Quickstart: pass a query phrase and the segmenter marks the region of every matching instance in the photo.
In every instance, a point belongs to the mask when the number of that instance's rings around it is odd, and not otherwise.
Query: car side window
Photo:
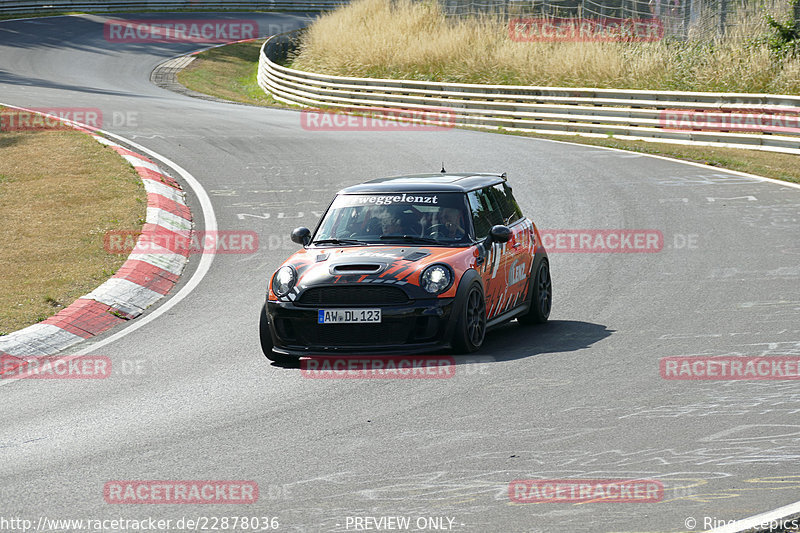
[[[476,239],[481,240],[487,237],[492,226],[504,223],[501,211],[497,201],[490,192],[491,188],[486,188],[478,190],[469,192],[468,196],[475,232]]]
[[[499,206],[504,225],[510,225],[519,220],[523,217],[521,210],[513,196],[511,189],[506,183],[500,183],[491,188],[492,194]]]

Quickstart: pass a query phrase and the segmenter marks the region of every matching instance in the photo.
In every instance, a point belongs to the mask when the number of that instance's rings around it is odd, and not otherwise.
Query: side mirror
[[[311,233],[309,229],[305,227],[298,227],[293,230],[291,234],[291,240],[296,243],[301,245],[306,246],[310,243],[311,239]]]
[[[511,237],[511,230],[507,226],[501,225],[495,225],[490,229],[489,235],[487,239],[488,243],[486,244],[491,244],[492,242],[505,243],[509,241]]]

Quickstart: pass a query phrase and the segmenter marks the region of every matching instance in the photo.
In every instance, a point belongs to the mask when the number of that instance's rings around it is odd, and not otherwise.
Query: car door
[[[505,247],[505,259],[503,276],[504,284],[501,300],[498,304],[498,314],[513,309],[525,301],[529,286],[529,275],[532,269],[533,253],[533,226],[523,215],[512,193],[511,187],[505,182],[491,187],[489,192],[494,198],[502,216],[502,223],[511,229],[511,237]]]
[[[495,243],[487,249],[482,262],[478,268],[483,281],[486,300],[486,315],[488,320],[498,315],[507,294],[506,277],[510,254],[506,243]],[[473,221],[473,225],[476,239],[483,241],[487,237],[492,226],[504,224],[501,208],[497,197],[492,191],[492,187],[486,187],[468,193],[468,200]]]

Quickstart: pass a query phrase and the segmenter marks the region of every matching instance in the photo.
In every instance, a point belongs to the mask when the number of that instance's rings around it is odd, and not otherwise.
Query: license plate
[[[381,309],[318,309],[318,324],[366,323],[381,323]]]

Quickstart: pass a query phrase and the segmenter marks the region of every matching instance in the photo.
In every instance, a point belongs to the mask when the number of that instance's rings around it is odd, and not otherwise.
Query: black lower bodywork
[[[464,309],[469,288],[476,283],[482,284],[480,275],[474,270],[468,270],[461,278],[455,298],[440,298],[408,299],[403,302],[386,303],[376,294],[367,294],[375,288],[353,284],[346,286],[330,284],[315,286],[315,290],[339,291],[332,299],[318,298],[308,299],[302,294],[294,301],[267,301],[265,307],[266,319],[275,353],[293,357],[329,355],[397,355],[433,352],[453,347],[453,339]],[[324,308],[381,308],[382,323],[348,324],[317,324],[318,310]],[[531,291],[519,306],[487,322],[488,329],[529,312]],[[535,254],[532,272],[542,260],[547,260],[546,252]],[[347,290],[369,296],[362,300],[346,297]]]
[[[364,307],[381,307],[382,319],[381,323],[349,324],[317,324],[317,309],[298,306],[293,303],[267,302],[267,310],[275,352],[293,355],[351,354],[384,353],[417,353],[447,347],[452,333],[448,331],[454,304],[454,298],[412,301],[407,304],[386,306],[374,305]],[[353,307],[326,305],[325,308]]]

